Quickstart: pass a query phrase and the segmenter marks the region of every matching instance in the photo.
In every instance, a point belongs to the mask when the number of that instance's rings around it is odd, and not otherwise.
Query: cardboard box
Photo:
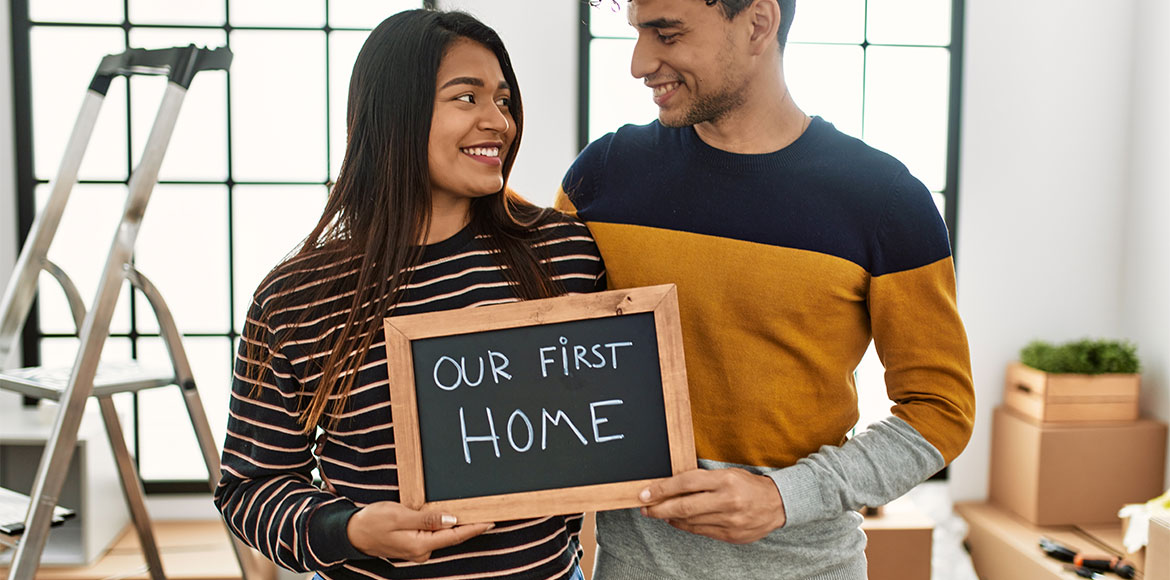
[[[934,522],[917,509],[909,500],[901,499],[888,504],[875,516],[866,516],[862,524],[862,529],[867,535],[866,555],[868,563],[868,580],[931,580],[932,541]]]
[[[1020,519],[1002,508],[986,503],[958,503],[954,510],[968,522],[967,544],[978,576],[983,580],[1066,580],[1077,577],[1063,568],[1066,564],[1046,555],[1039,547],[1039,538],[1045,537],[1086,554],[1113,556],[1121,556],[1117,547],[1108,545],[1084,529],[1072,526],[1035,526]],[[1094,529],[1094,533],[1117,538],[1119,543],[1121,531],[1120,522],[1116,520],[1111,526],[1101,526]],[[1129,560],[1138,571],[1140,579],[1143,568],[1140,561]],[[1153,580],[1155,576],[1147,574],[1145,578]]]
[[[1047,373],[1014,361],[1008,366],[1005,379],[1004,404],[1021,415],[1040,423],[1059,422],[1132,421],[1139,418],[1140,374],[1112,374],[1092,375]]]
[[[990,500],[1035,524],[1044,526],[1073,524],[1118,523],[1117,511],[1125,504],[1143,502],[1162,493],[1168,428],[1165,423],[1145,419],[1127,423],[1072,425],[1041,425],[1035,424],[1000,406],[994,411],[990,477]]]
[[[585,514],[582,524],[582,530],[579,536],[579,540],[583,550],[581,565],[585,580],[591,580],[593,567],[596,556],[596,516],[595,512],[590,512]]]
[[[1149,540],[1146,548],[1145,571],[1145,579],[1150,580],[1170,580],[1170,515],[1155,515],[1150,519]]]

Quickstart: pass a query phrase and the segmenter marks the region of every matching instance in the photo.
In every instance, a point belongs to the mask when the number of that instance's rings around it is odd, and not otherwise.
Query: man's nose
[[[630,71],[633,77],[638,78],[643,78],[657,71],[660,66],[660,62],[653,42],[652,35],[643,34],[639,34],[632,54]]]

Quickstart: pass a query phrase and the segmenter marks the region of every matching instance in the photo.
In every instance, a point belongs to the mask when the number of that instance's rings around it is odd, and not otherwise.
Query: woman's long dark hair
[[[344,407],[366,353],[400,296],[413,268],[420,263],[432,211],[428,156],[428,143],[440,63],[451,43],[460,38],[476,41],[495,54],[511,92],[509,109],[517,131],[502,163],[505,185],[521,142],[523,120],[521,95],[508,53],[494,30],[465,13],[413,10],[392,15],[371,32],[355,62],[349,88],[347,115],[347,145],[343,163],[321,218],[299,249],[270,273],[261,289],[278,277],[288,277],[293,288],[315,281],[307,292],[275,293],[262,310],[269,313],[326,302],[327,298],[353,292],[344,323],[324,336],[320,352],[328,352],[319,368],[320,375],[310,401],[300,418],[305,432],[312,433],[325,415],[335,420]],[[488,235],[498,251],[495,258],[521,298],[541,298],[563,293],[533,249],[534,225],[550,214],[513,194],[505,187],[498,193],[472,200],[469,229],[477,235]],[[260,384],[280,346],[288,342],[299,324],[293,324],[271,344],[259,328],[246,341],[262,350],[247,358],[249,374]],[[305,307],[298,318],[301,323],[329,314]],[[357,269],[351,276],[330,274]],[[270,319],[252,327],[270,327]]]

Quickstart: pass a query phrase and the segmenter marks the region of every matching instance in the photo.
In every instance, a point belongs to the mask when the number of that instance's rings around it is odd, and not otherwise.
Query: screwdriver
[[[1080,577],[1096,580],[1102,580],[1106,578],[1103,574],[1099,573],[1087,568],[1070,565],[1066,565],[1064,570],[1070,571]]]
[[[1061,561],[1071,563],[1075,566],[1092,570],[1116,573],[1120,578],[1131,579],[1135,577],[1135,571],[1133,565],[1116,557],[1108,557],[1104,556],[1089,558],[1072,548],[1060,544],[1050,539],[1041,537],[1039,541],[1040,548],[1049,556]]]

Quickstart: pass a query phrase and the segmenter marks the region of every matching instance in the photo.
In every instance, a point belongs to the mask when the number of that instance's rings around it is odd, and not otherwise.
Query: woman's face
[[[515,137],[515,123],[509,110],[510,91],[496,56],[484,45],[465,39],[458,39],[449,46],[438,70],[435,100],[428,147],[429,172],[433,204],[464,203],[471,198],[493,194],[501,190],[504,184],[503,160]]]

